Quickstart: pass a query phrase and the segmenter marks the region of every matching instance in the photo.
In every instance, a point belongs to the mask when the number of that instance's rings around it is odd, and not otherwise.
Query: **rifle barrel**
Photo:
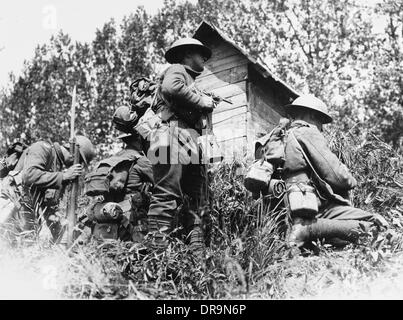
[[[67,242],[68,246],[72,245],[74,241],[74,228],[76,224],[76,217],[77,201],[79,184],[79,180],[77,177],[72,183],[68,209],[67,214],[68,225]],[[80,158],[79,145],[76,144],[75,139],[73,139],[72,143],[72,151],[74,155],[74,164],[79,164]]]
[[[74,243],[74,229],[76,222],[76,210],[77,206],[78,186],[78,178],[73,181],[71,188],[70,196],[67,208],[67,245],[70,246]],[[70,141],[71,147],[70,151],[74,158],[74,164],[79,164],[80,160],[79,146],[76,143],[75,134],[76,96],[76,86],[74,86],[72,94],[71,112],[70,133]]]

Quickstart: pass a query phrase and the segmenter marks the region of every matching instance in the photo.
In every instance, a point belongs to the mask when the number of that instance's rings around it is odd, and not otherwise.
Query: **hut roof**
[[[197,39],[202,40],[207,37],[211,36],[212,33],[217,35],[225,41],[230,44],[244,56],[248,59],[248,60],[255,68],[264,78],[271,78],[277,82],[282,86],[286,88],[286,90],[290,92],[290,95],[296,97],[300,95],[300,94],[288,84],[282,80],[281,80],[279,76],[274,73],[261,59],[257,60],[249,54],[242,48],[224,32],[211,23],[209,23],[203,20],[194,33],[193,37]]]

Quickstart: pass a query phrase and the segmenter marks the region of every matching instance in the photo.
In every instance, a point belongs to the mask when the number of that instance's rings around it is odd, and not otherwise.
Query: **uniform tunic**
[[[54,236],[58,234],[60,227],[57,223],[50,222],[47,218],[51,215],[55,213],[61,193],[63,173],[61,172],[63,165],[62,159],[57,156],[54,146],[44,141],[38,141],[26,149],[21,156],[16,166],[6,179],[9,183],[8,187],[2,193],[2,197],[7,197],[14,201],[18,210],[14,210],[12,219],[17,232],[34,229],[36,224],[36,220],[41,213],[44,213],[48,224]]]
[[[351,174],[347,168],[328,147],[328,143],[317,127],[301,120],[297,120],[292,122],[286,136],[286,144],[284,152],[284,178],[292,177],[299,173],[303,172],[307,173],[307,177],[313,182],[321,198],[321,204],[317,218],[324,218],[348,220],[367,220],[372,219],[373,215],[360,209],[352,207],[348,197],[348,191],[352,189],[357,185],[357,181]],[[316,182],[315,176],[310,166],[306,160],[301,150],[301,147],[315,170],[319,176],[325,183],[319,186]],[[271,140],[276,138],[267,138],[268,140],[264,153],[269,162],[273,151],[270,147]]]
[[[22,180],[24,187],[30,188],[34,187],[41,190],[48,189],[60,189],[62,186],[63,173],[61,171],[63,167],[62,159],[59,159],[53,146],[48,143],[43,141],[39,141],[30,146],[27,152],[22,171]]]

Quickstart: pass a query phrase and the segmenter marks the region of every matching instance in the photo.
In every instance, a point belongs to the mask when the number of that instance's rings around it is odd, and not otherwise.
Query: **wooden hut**
[[[212,49],[212,57],[206,64],[205,71],[196,79],[196,85],[201,89],[213,92],[221,97],[230,99],[233,103],[232,105],[224,102],[220,103],[213,114],[214,132],[221,147],[224,152],[226,160],[253,155],[254,141],[276,125],[280,117],[285,115],[284,111],[282,106],[293,101],[299,94],[288,85],[275,76],[267,67],[253,58],[220,30],[213,25],[203,21],[195,32],[194,37]]]

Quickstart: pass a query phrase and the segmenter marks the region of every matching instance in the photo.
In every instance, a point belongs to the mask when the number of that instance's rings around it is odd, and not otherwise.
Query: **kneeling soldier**
[[[35,230],[38,226],[38,221],[44,217],[53,237],[53,241],[58,241],[62,231],[61,227],[60,218],[57,213],[59,202],[67,184],[82,174],[83,169],[81,164],[73,165],[73,156],[70,152],[70,144],[49,143],[44,141],[38,141],[25,149],[13,171],[10,171],[4,182],[0,197],[3,199],[8,199],[14,204],[10,206],[10,214],[6,216],[3,222],[12,226],[16,233]],[[95,157],[95,150],[93,145],[89,139],[84,136],[78,135],[76,138],[77,143],[80,147],[81,163],[87,164]],[[64,166],[68,169],[63,170]]]
[[[92,224],[92,233],[95,239],[119,239],[125,241],[133,240],[134,241],[139,240],[147,231],[147,226],[146,222],[150,196],[149,191],[153,184],[152,166],[150,162],[143,152],[145,142],[139,134],[133,130],[134,123],[130,123],[130,109],[127,107],[120,107],[116,111],[113,117],[113,122],[116,128],[124,133],[118,137],[126,144],[125,148],[113,156],[100,162],[96,168],[101,179],[101,190],[90,192],[88,186],[91,178],[91,174],[87,176],[86,187],[86,191],[88,195],[98,195],[89,207],[87,211],[87,215]],[[105,184],[103,179],[107,179],[107,188],[104,188]],[[98,176],[95,171],[94,178]]]
[[[357,240],[360,234],[360,230],[367,230],[375,219],[375,215],[352,206],[349,199],[349,191],[357,185],[357,181],[351,174],[347,168],[328,147],[328,143],[321,132],[323,125],[332,121],[326,106],[322,101],[311,95],[304,95],[296,99],[292,104],[285,106],[287,112],[291,119],[273,130],[272,133],[259,140],[260,147],[256,155],[261,157],[269,164],[274,164],[272,167],[274,174],[280,175],[285,182],[285,201],[293,221],[288,240],[300,246],[317,239],[324,239],[334,244],[343,245]]]

